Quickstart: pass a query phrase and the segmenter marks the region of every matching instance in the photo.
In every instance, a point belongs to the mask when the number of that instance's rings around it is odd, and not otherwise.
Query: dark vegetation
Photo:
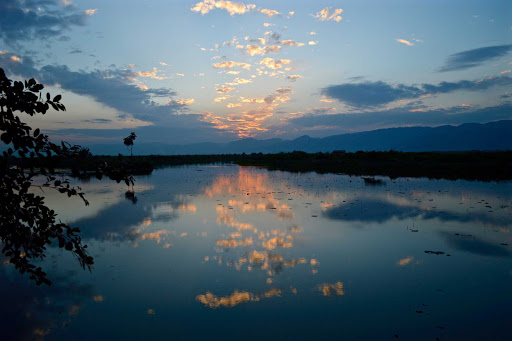
[[[130,150],[130,155],[133,156],[133,148],[134,142],[137,136],[136,135],[134,132],[131,132],[130,135],[123,139],[123,142],[126,147]]]
[[[4,254],[20,273],[26,273],[38,284],[52,284],[45,272],[33,262],[37,260],[44,260],[47,246],[53,244],[72,253],[83,268],[91,269],[94,262],[92,257],[87,252],[87,245],[83,244],[79,235],[79,229],[60,222],[54,211],[45,205],[44,197],[37,194],[52,190],[57,191],[69,197],[78,195],[88,205],[86,198],[79,187],[71,186],[68,180],[57,176],[57,168],[65,167],[63,163],[72,161],[74,175],[87,174],[81,167],[82,163],[92,156],[88,149],[62,142],[58,144],[52,143],[47,135],[42,134],[40,129],[33,129],[20,119],[20,114],[34,115],[39,114],[43,115],[51,108],[57,111],[65,111],[65,106],[60,102],[61,96],[51,97],[49,93],[43,95],[42,91],[44,87],[33,79],[23,82],[9,80],[0,67],[0,139],[7,147],[0,157],[0,245]],[[118,182],[124,181],[128,185],[133,184],[133,179],[122,166],[122,161],[115,165],[105,162],[95,164],[94,173],[100,180],[104,175]],[[35,181],[35,176],[42,176],[45,180],[41,183]]]
[[[416,153],[391,151],[387,152],[365,152],[347,153],[338,151],[330,153],[310,153],[300,152],[269,154],[256,153],[250,154],[198,155],[188,155],[166,156],[156,155],[125,157],[103,156],[95,156],[82,162],[82,168],[92,170],[99,164],[106,162],[112,164],[122,163],[134,174],[148,174],[155,168],[181,165],[204,164],[236,164],[244,166],[258,166],[273,170],[281,170],[295,172],[339,173],[358,176],[388,176],[392,178],[403,177],[425,177],[435,179],[459,179],[489,181],[512,179],[512,151],[488,152],[475,151],[471,152],[420,152]],[[68,168],[73,168],[77,159],[70,159],[67,164]],[[378,181],[368,177],[366,181],[371,185],[374,180],[376,185]]]

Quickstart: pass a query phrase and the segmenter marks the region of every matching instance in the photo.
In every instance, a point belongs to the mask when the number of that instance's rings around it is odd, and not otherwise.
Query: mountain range
[[[336,150],[343,150],[347,152],[364,151],[385,151],[392,150],[410,152],[433,151],[504,150],[512,150],[512,120],[503,120],[483,124],[473,123],[468,123],[457,126],[448,125],[435,127],[406,127],[382,129],[370,131],[336,135],[320,138],[315,138],[305,135],[292,140],[285,140],[277,138],[261,140],[250,138],[243,139],[227,143],[196,143],[185,145],[174,145],[158,143],[145,143],[141,141],[135,141],[134,154],[139,155],[157,154],[164,155],[218,154],[251,153],[273,153],[297,151],[314,152],[330,152]],[[119,145],[107,144],[96,144],[89,147],[94,154],[112,155],[127,154],[126,148],[120,143]]]

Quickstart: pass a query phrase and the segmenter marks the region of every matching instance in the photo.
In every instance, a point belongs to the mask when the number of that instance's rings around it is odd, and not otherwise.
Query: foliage
[[[136,138],[137,137],[135,133],[133,132],[131,132],[129,136],[123,139],[124,145],[128,147],[126,148],[130,148],[131,154],[132,157],[133,155],[133,149],[134,141]]]
[[[75,256],[82,268],[92,270],[93,259],[87,252],[87,246],[82,244],[78,229],[57,221],[55,212],[45,205],[44,198],[33,193],[35,188],[42,190],[55,190],[69,197],[78,196],[88,205],[81,188],[70,186],[68,179],[57,180],[55,169],[61,160],[91,157],[89,150],[63,142],[59,145],[50,142],[48,136],[22,122],[18,115],[23,112],[29,115],[44,114],[52,107],[56,111],[65,110],[65,106],[60,103],[61,95],[52,98],[48,92],[44,97],[41,91],[44,87],[33,79],[24,82],[14,81],[7,78],[4,72],[0,67],[0,138],[8,147],[0,157],[0,240],[3,245],[2,251],[20,273],[28,273],[37,284],[51,284],[42,268],[34,265],[32,261],[45,258],[46,247],[56,241],[59,247],[68,250]],[[101,179],[104,175],[119,182],[124,180],[127,185],[133,184],[133,178],[121,168],[109,166],[106,162],[96,168],[96,176]],[[41,174],[46,179],[42,185],[36,185],[34,177]],[[77,175],[82,171],[76,167],[73,171]]]

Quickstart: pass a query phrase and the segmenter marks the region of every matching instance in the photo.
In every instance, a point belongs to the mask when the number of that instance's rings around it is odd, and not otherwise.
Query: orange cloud
[[[266,66],[267,68],[277,70],[275,69],[280,69],[284,66],[282,65],[287,65],[291,63],[291,60],[287,59],[278,59],[274,60],[273,58],[267,58],[269,57],[265,58],[258,64]]]
[[[217,88],[214,90],[218,93],[228,93],[235,89],[234,88],[223,85],[223,86],[219,87],[221,88]]]
[[[306,45],[303,43],[299,43],[292,40],[285,40],[281,41],[282,46],[283,45],[290,46],[298,46],[298,47]]]
[[[226,61],[224,62],[216,63],[212,65],[215,68],[223,68],[227,70],[228,70],[234,67],[241,67],[244,69],[250,70],[251,65],[247,63],[230,61]]]
[[[404,44],[408,46],[413,46],[414,44],[409,41],[408,41],[404,39],[396,39],[397,42]]]
[[[327,7],[316,13],[313,17],[321,21],[328,21],[332,20],[337,22],[341,22],[342,18],[339,14],[343,13],[343,9],[334,9]]]

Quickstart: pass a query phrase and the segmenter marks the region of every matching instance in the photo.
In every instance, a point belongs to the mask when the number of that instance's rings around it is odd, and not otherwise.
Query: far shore
[[[210,155],[155,155],[133,156],[94,156],[83,159],[75,159],[61,160],[59,168],[71,169],[79,165],[82,170],[86,171],[95,169],[97,164],[104,162],[123,165],[134,175],[150,174],[153,169],[171,166],[202,164],[235,164],[243,166],[256,166],[274,170],[298,172],[337,173],[358,176],[386,176],[391,178],[406,177],[424,177],[434,179],[493,181],[512,180],[512,151],[491,151],[447,152],[364,152],[346,153],[342,150],[329,153],[308,153],[296,151],[289,153],[263,154],[262,153]]]

